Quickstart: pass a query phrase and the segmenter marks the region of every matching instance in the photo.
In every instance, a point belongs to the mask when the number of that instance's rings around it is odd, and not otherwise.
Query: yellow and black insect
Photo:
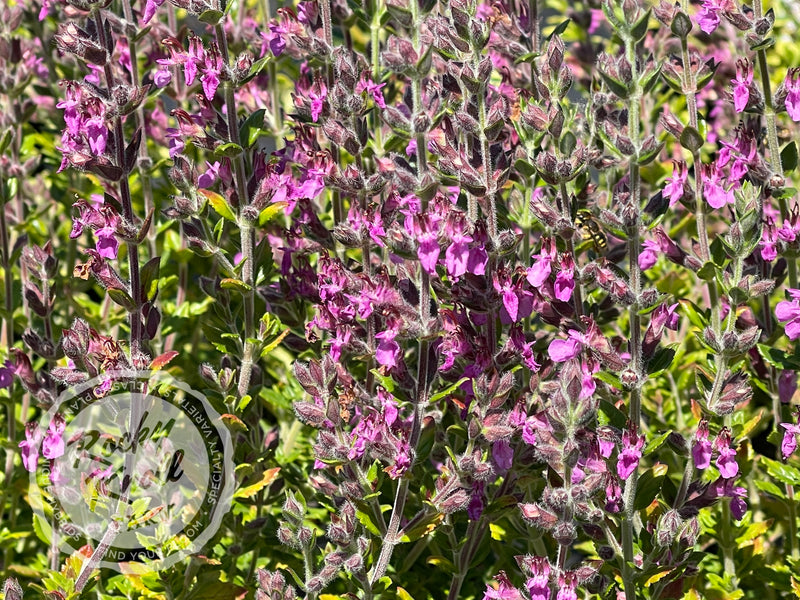
[[[608,248],[608,244],[607,237],[602,230],[600,226],[596,221],[592,213],[587,209],[579,209],[575,218],[575,224],[585,242],[591,241],[594,248],[597,253],[605,253]]]

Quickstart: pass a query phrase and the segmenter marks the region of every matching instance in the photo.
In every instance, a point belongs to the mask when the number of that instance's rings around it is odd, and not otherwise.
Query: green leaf
[[[604,399],[600,401],[599,411],[607,418],[607,424],[610,424],[621,430],[625,428],[627,421],[627,416],[611,403],[607,400]]]
[[[632,39],[637,42],[643,38],[647,32],[648,28],[648,25],[651,13],[650,8],[636,23],[632,25],[630,30]]]
[[[768,473],[774,478],[785,484],[796,486],[796,485],[800,485],[800,470],[787,464],[783,464],[777,461],[761,456],[759,461],[763,464],[766,465]]]
[[[787,173],[795,170],[798,164],[798,150],[795,142],[793,140],[783,148],[780,153],[783,170]]]
[[[672,432],[671,431],[667,431],[656,437],[650,440],[650,441],[645,447],[643,451],[643,456],[647,456],[652,453],[659,449],[666,441],[669,436]]]
[[[697,273],[699,278],[705,281],[713,281],[716,276],[717,268],[711,261],[705,263]]]
[[[598,70],[603,80],[612,92],[621,99],[627,99],[629,95],[628,87],[622,82],[614,78],[598,69]]]
[[[546,38],[549,42],[554,36],[560,36],[566,30],[570,23],[572,19],[567,19],[558,25],[554,29]]]
[[[264,118],[266,113],[266,109],[259,109],[250,115],[242,124],[240,128],[240,139],[246,148],[251,147],[257,140],[261,133],[264,122]]]
[[[781,499],[786,499],[784,491],[771,481],[767,480],[758,479],[754,479],[753,482],[756,487],[761,491],[774,496]]]
[[[568,131],[564,133],[559,142],[559,148],[563,154],[567,156],[571,155],[575,148],[577,144],[577,138],[572,132]]]
[[[468,378],[464,377],[447,387],[446,389],[435,394],[431,396],[430,401],[431,403],[436,402],[455,392],[460,386],[468,380]]]
[[[525,176],[525,177],[529,178],[536,174],[536,168],[528,162],[523,159],[517,159],[514,164],[515,170]]]
[[[676,353],[675,349],[670,347],[662,347],[657,350],[652,358],[647,362],[647,370],[648,374],[653,374],[667,369],[672,363]]]
[[[123,307],[130,312],[136,309],[136,305],[130,295],[124,290],[117,288],[108,288],[107,293],[115,303]]]
[[[372,520],[371,515],[367,512],[357,509],[356,512],[356,516],[359,522],[371,533],[376,537],[381,538],[382,534],[378,527]]]
[[[186,598],[188,600],[236,600],[246,597],[247,589],[230,582],[217,581],[213,582],[205,582],[201,585],[196,585],[192,586],[192,590]]]
[[[696,129],[690,126],[686,126],[680,136],[680,142],[683,147],[686,148],[692,152],[698,151],[703,145],[705,140]]]
[[[198,193],[202,194],[208,201],[216,212],[225,219],[231,222],[237,223],[237,219],[232,208],[224,197],[217,193],[206,189],[199,189]]]
[[[280,334],[271,342],[264,347],[261,352],[260,357],[263,358],[273,351],[283,340],[289,333],[291,330],[287,329]]]
[[[214,150],[215,154],[231,158],[239,155],[243,152],[243,148],[239,145],[233,142],[230,142],[219,145]]]
[[[655,467],[648,470],[639,478],[634,505],[634,510],[642,510],[651,504],[658,494],[661,489],[664,478],[664,474],[657,474]]]
[[[232,289],[244,293],[251,291],[252,287],[244,282],[240,280],[232,278],[225,278],[220,281],[220,287],[224,289]]]
[[[161,257],[154,257],[145,264],[141,269],[140,274],[141,288],[145,299],[149,300],[154,297],[158,286],[158,280],[160,269],[160,261]]]
[[[765,50],[775,45],[775,39],[772,37],[770,37],[765,39],[760,42],[750,46],[751,51],[756,51]]]
[[[376,368],[370,371],[374,375],[377,382],[380,385],[390,393],[394,393],[395,387],[395,383],[393,379],[389,376],[382,375]]]
[[[280,467],[274,467],[265,471],[261,480],[251,485],[241,488],[235,492],[233,497],[237,499],[244,499],[253,497],[260,491],[275,481],[279,475]]]
[[[218,24],[224,15],[224,13],[218,10],[210,9],[201,13],[198,18],[200,21],[214,26]]]
[[[401,538],[401,542],[413,542],[433,532],[444,519],[444,514],[440,513],[437,511],[433,511],[418,522],[409,530],[404,532],[404,534]]]
[[[269,205],[263,209],[259,215],[259,225],[263,226],[274,218],[288,205],[288,201],[281,201]]]
[[[0,139],[0,155],[4,154],[9,145],[12,138],[12,128],[7,128]]]

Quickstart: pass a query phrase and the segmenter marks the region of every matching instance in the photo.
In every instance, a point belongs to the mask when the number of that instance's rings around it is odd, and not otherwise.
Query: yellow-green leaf
[[[198,192],[206,198],[216,212],[226,220],[236,223],[237,221],[236,217],[232,209],[224,197],[217,193],[206,189],[199,189]]]
[[[261,480],[254,484],[241,488],[234,494],[234,498],[240,499],[245,498],[250,498],[256,495],[260,491],[272,483],[278,477],[280,470],[279,466],[271,469],[266,470]]]
[[[281,201],[269,205],[262,210],[259,216],[259,225],[263,225],[270,221],[278,214],[288,205],[288,201]]]

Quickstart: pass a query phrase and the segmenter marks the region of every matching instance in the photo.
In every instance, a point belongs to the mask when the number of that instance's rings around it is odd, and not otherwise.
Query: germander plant
[[[788,3],[557,2],[313,1],[294,4],[71,1],[7,7],[2,38],[2,258],[7,447],[2,502],[5,575],[25,580],[31,593],[63,597],[449,598],[505,599],[787,597],[800,589],[795,485],[800,484],[795,340],[800,336],[800,294],[797,275],[796,121],[800,121],[800,62],[790,41],[796,25]],[[64,452],[64,419],[58,414],[44,431],[34,424],[66,387],[99,375],[98,398],[126,379],[127,370],[165,369],[205,392],[233,437],[236,492],[222,527],[202,552],[161,572],[97,570],[107,543],[63,556],[15,490]],[[23,590],[8,578],[5,597],[20,598]]]

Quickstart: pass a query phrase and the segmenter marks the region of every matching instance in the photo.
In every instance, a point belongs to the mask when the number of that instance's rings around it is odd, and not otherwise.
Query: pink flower
[[[667,184],[664,188],[663,192],[670,200],[669,206],[673,207],[677,202],[681,200],[684,194],[684,187],[688,180],[688,169],[687,164],[683,161],[674,161],[673,166],[673,173],[672,177],[666,180]]]
[[[735,201],[733,192],[730,188],[726,190],[722,183],[723,173],[716,165],[703,165],[701,168],[701,175],[703,183],[703,192],[706,199],[710,206],[716,209],[722,208],[727,204],[731,204]]]
[[[733,92],[734,106],[737,113],[743,112],[747,107],[750,97],[750,87],[752,83],[754,75],[752,67],[747,59],[739,59],[736,64],[737,77],[732,81],[733,87]]]
[[[559,363],[567,361],[577,357],[581,353],[583,335],[576,331],[570,329],[567,340],[556,339],[551,342],[548,348],[548,354],[553,362]]]
[[[66,425],[63,416],[57,412],[50,423],[42,445],[42,454],[45,459],[55,459],[63,456],[65,449],[65,443],[62,438]]]
[[[26,439],[19,443],[24,468],[29,472],[33,472],[37,469],[39,445],[43,436],[39,428],[36,422],[31,422],[26,424],[26,432],[25,430]]]
[[[800,433],[800,425],[788,423],[782,423],[781,426],[787,431],[785,431],[781,446],[781,451],[783,455],[784,459],[786,459],[794,453],[797,447],[797,437]]]
[[[622,445],[622,449],[618,456],[617,467],[617,473],[621,480],[626,481],[636,469],[642,456],[642,451],[645,441],[644,436],[637,435],[633,424],[630,422],[628,428],[623,432]]]
[[[786,290],[792,299],[791,301],[785,300],[778,303],[775,312],[777,319],[781,322],[786,322],[785,329],[785,333],[790,340],[794,340],[800,337],[800,290],[793,289]]]
[[[531,599],[532,600],[549,600],[550,596],[549,578],[550,572],[550,567],[549,563],[545,557],[533,557],[529,562],[529,564],[532,576],[525,582],[525,586]]]
[[[735,478],[739,471],[739,467],[736,458],[736,452],[731,446],[731,439],[728,429],[724,427],[717,436],[714,443],[714,448],[719,455],[715,463],[722,477],[726,479]]]
[[[155,14],[157,9],[163,4],[164,0],[147,0],[143,17],[143,24],[147,24],[152,19]]]
[[[379,84],[374,83],[371,78],[366,78],[362,77],[356,85],[355,92],[360,94],[365,91],[370,94],[378,107],[385,109],[386,105],[381,90],[386,85],[385,83]]]
[[[708,422],[704,419],[699,422],[697,433],[695,435],[695,442],[692,447],[692,455],[695,466],[698,470],[703,470],[709,467],[712,454],[712,445],[709,439]]]
[[[785,106],[790,118],[794,121],[800,121],[800,70],[795,69],[791,69],[787,75],[784,83],[787,93],[785,101]]]
[[[484,595],[483,600],[522,600],[522,596],[518,590],[514,588],[505,573],[501,571],[495,578],[498,582],[498,587],[495,589],[488,584]]]
[[[308,92],[308,96],[311,101],[311,104],[310,108],[312,120],[316,123],[323,111],[324,103],[327,96],[327,88],[324,83],[317,81]]]
[[[97,253],[104,258],[111,260],[116,259],[119,246],[119,242],[116,236],[116,228],[109,226],[96,230],[97,237],[96,246]]]

